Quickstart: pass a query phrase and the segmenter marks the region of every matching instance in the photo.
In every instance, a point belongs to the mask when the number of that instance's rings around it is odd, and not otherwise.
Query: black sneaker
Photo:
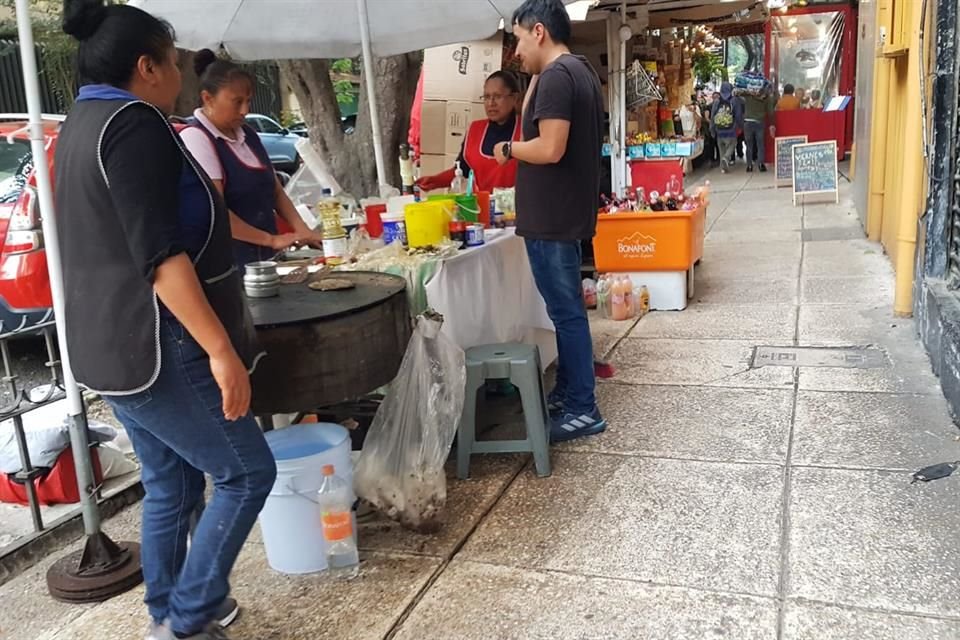
[[[214,620],[221,628],[226,628],[236,620],[240,612],[239,604],[236,599],[228,596],[219,607],[216,613]]]
[[[748,165],[746,169],[747,174],[748,173],[752,173],[753,171],[753,167],[752,165]]]
[[[763,173],[767,172],[767,168],[765,164],[760,164],[759,166],[759,170],[762,174]]]

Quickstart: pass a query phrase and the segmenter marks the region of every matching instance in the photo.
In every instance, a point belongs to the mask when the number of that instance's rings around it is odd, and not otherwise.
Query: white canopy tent
[[[488,38],[499,29],[502,21],[509,22],[522,0],[205,0],[200,11],[197,0],[132,0],[132,4],[168,21],[176,30],[179,46],[192,50],[207,48],[226,51],[234,60],[362,57],[369,104],[378,181],[382,188],[386,180],[385,162],[377,100],[374,89],[373,56],[384,57],[437,46]]]

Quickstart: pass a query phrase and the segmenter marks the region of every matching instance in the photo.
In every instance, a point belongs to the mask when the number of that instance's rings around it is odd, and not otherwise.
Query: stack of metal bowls
[[[246,296],[253,298],[266,298],[279,295],[280,277],[277,271],[277,263],[270,261],[248,263],[245,268],[244,285]]]

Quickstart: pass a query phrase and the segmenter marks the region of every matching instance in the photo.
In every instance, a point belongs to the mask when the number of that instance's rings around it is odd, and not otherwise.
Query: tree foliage
[[[49,87],[54,91],[62,108],[67,109],[72,105],[77,89],[77,82],[75,64],[76,43],[74,39],[63,33],[61,26],[62,14],[62,3],[45,0],[30,0],[31,19],[35,41],[40,51],[39,66]],[[14,40],[18,38],[17,27],[15,19],[0,20],[0,40]],[[10,9],[11,16],[15,0],[0,0],[0,7]]]

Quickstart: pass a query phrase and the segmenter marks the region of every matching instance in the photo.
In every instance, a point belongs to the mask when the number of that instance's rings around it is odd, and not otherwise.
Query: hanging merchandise
[[[641,106],[653,101],[662,101],[663,97],[647,69],[638,61],[634,61],[626,74],[626,96],[627,108]]]

